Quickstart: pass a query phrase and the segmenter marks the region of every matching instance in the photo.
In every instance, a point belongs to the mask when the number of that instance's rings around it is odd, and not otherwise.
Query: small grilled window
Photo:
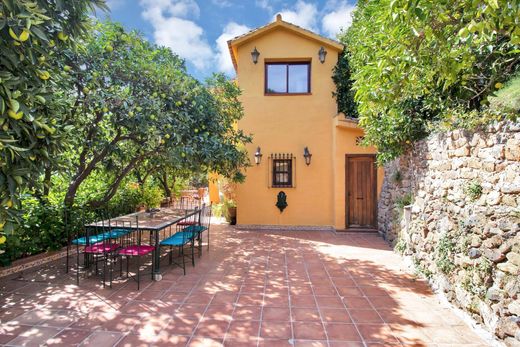
[[[292,159],[273,159],[273,172],[272,176],[273,180],[273,187],[292,187]]]

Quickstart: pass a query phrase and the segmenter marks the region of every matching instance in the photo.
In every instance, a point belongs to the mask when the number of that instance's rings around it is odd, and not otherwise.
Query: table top
[[[98,227],[123,228],[137,229],[137,228],[149,230],[161,230],[169,226],[174,224],[195,212],[195,210],[178,209],[168,208],[161,208],[160,210],[151,214],[152,213],[142,211],[114,218],[109,221],[99,221],[87,225],[87,227]]]

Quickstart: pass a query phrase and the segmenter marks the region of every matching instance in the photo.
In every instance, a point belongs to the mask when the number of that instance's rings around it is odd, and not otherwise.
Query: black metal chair
[[[149,243],[145,243],[143,239],[143,232],[146,231],[139,227],[139,219],[136,215],[134,226],[130,221],[125,228],[133,230],[124,237],[122,247],[118,250],[117,255],[122,258],[126,258],[127,263],[126,266],[127,277],[129,277],[129,264],[131,258],[137,258],[137,265],[136,276],[131,276],[138,284],[138,290],[140,290],[141,257],[143,257],[152,254],[152,258],[157,248],[151,244],[151,237]],[[151,275],[153,281],[153,272],[154,268],[153,257],[152,260],[152,268]],[[122,269],[122,262],[121,264],[121,271]]]

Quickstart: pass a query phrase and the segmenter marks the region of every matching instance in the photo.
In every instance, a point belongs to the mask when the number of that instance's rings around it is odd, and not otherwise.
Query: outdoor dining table
[[[162,279],[162,275],[160,271],[160,248],[159,244],[161,231],[177,223],[196,210],[166,208],[162,208],[155,212],[144,212],[146,211],[137,212],[110,219],[110,223],[107,221],[100,221],[88,224],[85,226],[90,228],[103,227],[109,227],[114,229],[123,227],[126,229],[135,230],[139,229],[149,231],[153,234],[155,250],[153,260],[153,277],[155,281],[159,281]],[[138,225],[134,222],[138,219]]]

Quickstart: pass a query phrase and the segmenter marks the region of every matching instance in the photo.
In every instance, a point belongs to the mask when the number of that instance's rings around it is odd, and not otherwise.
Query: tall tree
[[[218,75],[205,86],[187,74],[183,61],[168,49],[155,46],[135,32],[127,33],[119,24],[103,23],[96,26],[95,32],[76,49],[64,55],[63,68],[70,67],[70,87],[68,96],[71,101],[67,121],[74,127],[76,136],[70,151],[72,155],[71,181],[64,199],[65,206],[73,206],[76,195],[82,184],[97,169],[105,170],[108,186],[107,190],[100,198],[90,201],[91,206],[103,206],[113,197],[124,178],[139,166],[158,163],[165,168],[196,168],[200,170],[213,170],[230,175],[237,175],[247,158],[240,148],[240,144],[249,139],[243,133],[234,129],[233,125],[242,115],[242,110],[237,98],[239,91],[233,84]]]
[[[88,15],[96,8],[106,9],[105,0],[59,0],[55,1],[39,0],[0,0],[0,203],[0,230],[9,233],[13,230],[17,217],[17,208],[19,204],[18,194],[46,168],[59,151],[69,129],[64,126],[61,116],[65,106],[60,86],[60,71],[56,63],[56,59],[64,48],[72,47],[76,38],[81,36],[88,28]]]

